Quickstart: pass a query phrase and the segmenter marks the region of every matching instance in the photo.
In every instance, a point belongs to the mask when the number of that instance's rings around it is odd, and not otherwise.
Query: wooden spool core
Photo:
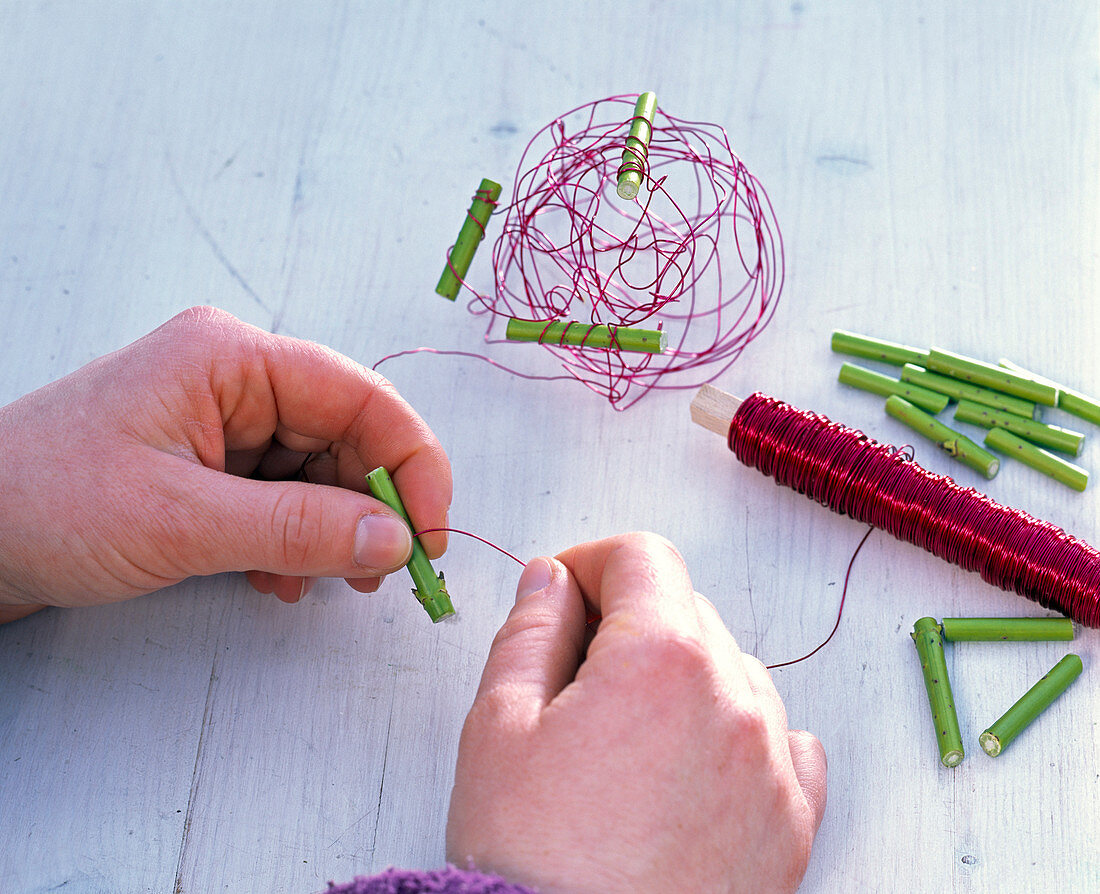
[[[699,390],[690,405],[691,417],[694,422],[711,431],[724,437],[728,436],[731,422],[742,400],[706,383]]]

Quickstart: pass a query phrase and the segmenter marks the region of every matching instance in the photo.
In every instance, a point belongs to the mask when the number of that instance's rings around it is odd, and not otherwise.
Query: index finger
[[[186,326],[202,320],[198,342],[216,341],[208,355],[210,385],[218,406],[227,447],[245,448],[271,438],[276,431],[293,433],[304,443],[345,444],[351,449],[338,454],[340,485],[365,492],[364,475],[375,467],[384,466],[392,476],[415,528],[444,527],[452,493],[451,470],[444,450],[424,421],[383,376],[320,344],[268,333],[243,323],[223,312],[209,310],[182,314],[170,323]],[[447,536],[442,532],[424,536],[426,550],[433,558],[444,550]]]
[[[576,546],[557,557],[574,576],[591,609],[603,617],[588,653],[589,658],[594,658],[614,643],[630,648],[648,643],[697,643],[711,668],[737,692],[749,693],[749,684],[739,648],[711,604],[695,592],[682,557],[671,543],[656,534],[632,533]]]
[[[682,558],[676,549],[665,538],[649,533],[630,533],[578,545],[556,556],[574,576],[591,609],[601,616],[601,630],[614,626],[626,626],[635,632],[676,633],[692,639],[706,639],[709,625],[701,616],[694,589]]]

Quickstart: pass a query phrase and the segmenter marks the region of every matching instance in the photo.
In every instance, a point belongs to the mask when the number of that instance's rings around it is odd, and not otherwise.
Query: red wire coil
[[[758,392],[742,402],[730,425],[728,444],[740,461],[835,511],[888,532],[966,570],[978,572],[986,582],[1016,592],[1087,626],[1100,626],[1100,551],[1055,525],[999,503],[975,489],[958,485],[949,477],[927,471],[901,449],[877,442],[859,431],[833,422],[823,415],[801,410]]]

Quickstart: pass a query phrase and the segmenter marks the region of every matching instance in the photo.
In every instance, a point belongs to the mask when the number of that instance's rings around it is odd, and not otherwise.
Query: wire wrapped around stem
[[[773,316],[784,281],[784,245],[765,189],[733,152],[726,132],[718,125],[677,118],[658,107],[652,113],[651,134],[644,161],[630,165],[627,172],[644,186],[644,198],[624,202],[616,192],[624,152],[638,145],[629,135],[638,129],[637,95],[610,97],[570,110],[540,130],[529,142],[518,165],[510,201],[496,213],[504,220],[493,250],[494,288],[485,295],[463,282],[474,295],[468,306],[473,313],[489,315],[486,340],[501,343],[496,327],[512,317],[545,325],[571,321],[598,326],[660,330],[667,334],[668,348],[659,355],[626,353],[612,345],[601,349],[542,340],[542,350],[556,358],[564,374],[608,399],[616,409],[626,409],[653,389],[690,388],[711,381],[730,366]]]

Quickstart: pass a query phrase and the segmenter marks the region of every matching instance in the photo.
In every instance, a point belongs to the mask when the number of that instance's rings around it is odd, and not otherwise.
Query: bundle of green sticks
[[[1083,491],[1088,483],[1088,471],[1057,454],[1078,457],[1085,437],[1080,432],[1041,421],[1042,408],[1053,407],[1095,425],[1100,425],[1100,401],[1050,381],[1002,358],[996,365],[936,348],[924,351],[910,346],[839,330],[832,332],[832,351],[900,367],[898,378],[845,361],[838,376],[842,383],[886,397],[885,411],[931,441],[953,457],[991,480],[1000,468],[998,455],[1010,456],[1076,490]],[[982,446],[935,418],[955,401],[954,421],[987,429]]]
[[[1038,641],[1073,640],[1074,624],[1068,619],[1055,617],[1039,618],[944,618],[941,623],[930,617],[917,620],[911,633],[920,660],[942,764],[951,769],[963,761],[964,749],[947,670],[944,641]],[[996,757],[1059,696],[1082,673],[1083,663],[1076,653],[1068,653],[997,720],[979,736],[979,744],[989,756]]]

